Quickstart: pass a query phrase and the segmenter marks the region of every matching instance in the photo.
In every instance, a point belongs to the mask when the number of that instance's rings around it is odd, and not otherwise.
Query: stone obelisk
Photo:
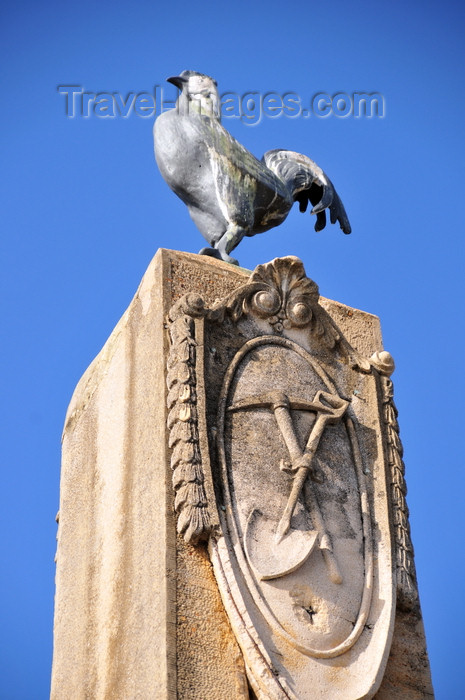
[[[421,699],[433,697],[410,540],[401,447],[391,380],[392,360],[383,350],[378,317],[322,298],[296,258],[281,258],[251,273],[213,258],[159,249],[129,307],[74,392],[64,427],[57,562],[52,698],[176,699],[317,698]]]

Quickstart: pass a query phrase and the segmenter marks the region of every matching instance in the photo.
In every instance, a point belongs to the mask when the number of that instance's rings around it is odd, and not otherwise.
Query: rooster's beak
[[[182,90],[183,86],[187,81],[187,78],[180,76],[175,76],[167,78],[167,82],[168,82],[174,85],[179,89]]]

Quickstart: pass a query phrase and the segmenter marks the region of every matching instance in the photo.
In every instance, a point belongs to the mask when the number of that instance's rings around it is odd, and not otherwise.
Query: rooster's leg
[[[214,248],[219,252],[223,260],[229,263],[238,265],[238,261],[230,256],[229,254],[240,242],[246,234],[246,230],[234,224],[230,224],[228,228],[221,238],[214,244]]]

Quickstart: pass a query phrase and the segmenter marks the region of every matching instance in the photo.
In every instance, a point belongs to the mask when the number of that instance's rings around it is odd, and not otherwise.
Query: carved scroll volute
[[[331,352],[337,351],[351,366],[366,372],[370,372],[370,363],[348,343],[330,316],[319,303],[319,292],[318,285],[306,276],[302,261],[294,256],[287,256],[256,267],[246,285],[235,291],[225,300],[217,303],[210,312],[220,320],[227,314],[235,321],[246,315],[268,321],[270,333],[281,335],[291,329],[304,329],[316,341]]]
[[[318,324],[318,307],[319,293],[317,284],[306,277],[302,263],[299,259],[290,257],[278,259],[266,265],[259,265],[252,274],[250,284],[258,286],[258,291],[251,291],[250,295],[243,300],[243,312],[255,314],[261,318],[266,318],[276,333],[281,333],[284,329],[305,327]],[[326,341],[329,347],[333,347],[340,337],[335,327],[328,324],[326,328],[320,327],[315,331],[322,335],[326,332],[327,336]]]

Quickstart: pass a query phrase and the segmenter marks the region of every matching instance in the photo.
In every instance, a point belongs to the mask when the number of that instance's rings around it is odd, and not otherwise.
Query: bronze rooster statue
[[[225,130],[220,121],[220,101],[216,82],[210,77],[194,71],[184,71],[178,76],[167,79],[182,91],[174,109],[161,113],[154,125],[155,157],[163,178],[187,206],[192,219],[211,247],[202,249],[200,253],[214,256],[230,263],[238,264],[236,260],[229,255],[245,236],[254,236],[280,224],[285,220],[294,202],[299,202],[300,211],[305,212],[309,201],[312,205],[311,213],[316,215],[315,231],[321,231],[326,225],[325,209],[329,208],[331,224],[338,221],[343,232],[349,235],[351,228],[344,207],[332,183],[322,170],[309,158],[293,151],[276,149],[266,152],[260,162]]]

